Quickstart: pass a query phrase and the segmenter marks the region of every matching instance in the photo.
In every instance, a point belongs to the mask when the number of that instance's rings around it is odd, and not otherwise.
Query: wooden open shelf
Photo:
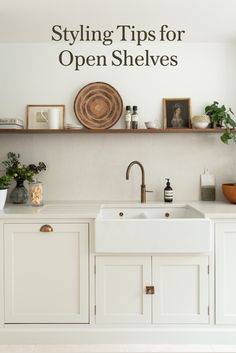
[[[101,129],[89,129],[83,128],[85,129],[66,129],[50,130],[42,129],[44,130],[32,129],[0,129],[0,134],[68,134],[99,133],[107,134],[122,133],[134,134],[145,133],[223,133],[224,129],[204,129],[186,128],[184,129],[180,128],[174,129],[176,128],[158,129],[105,129],[107,130]]]

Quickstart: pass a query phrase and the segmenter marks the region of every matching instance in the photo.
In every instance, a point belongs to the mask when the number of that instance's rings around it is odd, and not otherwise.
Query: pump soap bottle
[[[173,202],[173,190],[171,186],[170,187],[170,183],[169,178],[166,178],[167,181],[166,186],[164,190],[164,201],[167,202]]]

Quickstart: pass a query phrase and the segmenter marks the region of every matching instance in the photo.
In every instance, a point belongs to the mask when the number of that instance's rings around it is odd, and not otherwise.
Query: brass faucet
[[[146,203],[146,194],[147,192],[151,192],[153,191],[148,191],[146,190],[145,179],[145,173],[143,165],[140,162],[136,161],[132,161],[128,166],[126,172],[126,180],[129,180],[130,170],[132,166],[136,164],[140,167],[142,175],[141,192],[141,203]]]

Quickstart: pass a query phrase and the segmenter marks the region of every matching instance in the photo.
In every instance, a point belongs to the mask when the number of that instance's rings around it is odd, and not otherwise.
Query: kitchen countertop
[[[186,202],[186,204],[188,204],[199,211],[203,213],[205,217],[213,219],[231,219],[235,218],[236,220],[236,204],[232,204],[228,202],[224,201],[193,201],[191,202]]]
[[[159,206],[172,207],[176,205],[189,205],[201,212],[205,217],[213,219],[236,219],[236,205],[221,201],[208,202],[204,201],[182,201],[169,204],[161,202],[153,202],[142,204],[137,202],[119,201],[51,201],[45,203],[45,205],[41,207],[34,207],[27,205],[22,205],[6,204],[4,209],[0,213],[0,220],[11,219],[33,219],[37,218],[41,219],[52,218],[61,218],[92,219],[96,218],[97,215],[102,204],[125,207],[152,207]]]
[[[0,219],[27,219],[58,218],[65,218],[88,219],[94,219],[99,211],[101,202],[86,201],[82,202],[76,201],[53,201],[47,202],[42,206],[38,207],[34,207],[29,205],[6,204],[4,209],[0,213]]]

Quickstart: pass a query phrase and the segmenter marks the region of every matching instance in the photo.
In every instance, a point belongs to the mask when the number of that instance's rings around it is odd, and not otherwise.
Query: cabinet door
[[[161,256],[153,258],[153,281],[155,288],[155,294],[153,297],[153,319],[154,323],[208,323],[208,256]]]
[[[88,224],[51,224],[53,232],[40,232],[41,224],[9,224],[4,227],[5,259],[5,323],[88,323]]]
[[[215,227],[216,253],[215,263],[216,265],[216,323],[221,324],[236,324],[236,282],[235,278],[236,274],[236,223],[217,223]]]
[[[96,323],[151,323],[151,296],[145,294],[145,287],[151,285],[151,257],[120,257],[96,257]]]

